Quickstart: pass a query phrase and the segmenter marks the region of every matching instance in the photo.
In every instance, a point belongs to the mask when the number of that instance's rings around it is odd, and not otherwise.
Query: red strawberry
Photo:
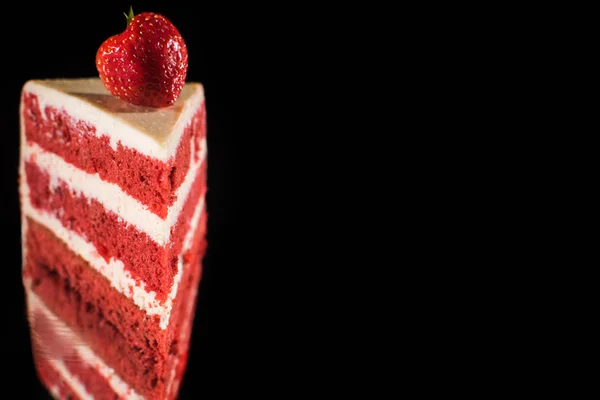
[[[127,20],[127,26],[123,33],[111,37],[101,44],[96,55],[96,65],[101,79],[107,90],[115,96],[132,104],[151,107],[165,107],[173,104],[179,96],[184,85],[188,66],[188,55],[185,43],[179,32],[171,22],[161,15],[148,12],[142,13],[134,16],[131,8]]]

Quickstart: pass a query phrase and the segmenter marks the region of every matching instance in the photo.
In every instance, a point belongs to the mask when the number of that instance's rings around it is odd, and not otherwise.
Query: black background
[[[189,57],[188,81],[198,81],[204,83],[207,101],[209,188],[207,201],[209,213],[208,250],[205,260],[188,368],[181,391],[181,398],[197,398],[218,392],[222,395],[238,389],[249,371],[241,368],[249,362],[241,355],[247,353],[252,329],[241,316],[249,300],[241,301],[237,274],[245,268],[242,234],[244,227],[240,219],[240,206],[247,183],[240,174],[242,148],[249,150],[251,144],[249,138],[258,130],[249,123],[242,129],[238,112],[249,102],[248,87],[260,87],[260,81],[247,79],[251,71],[259,71],[257,50],[259,46],[252,45],[253,13],[225,4],[220,9],[209,3],[198,3],[194,6],[163,2],[155,6],[133,6],[135,12],[150,11],[161,13],[171,20],[181,33],[188,47]],[[21,281],[20,221],[17,188],[17,173],[19,144],[18,109],[21,86],[29,79],[40,78],[97,76],[94,62],[97,48],[107,37],[121,32],[125,26],[124,12],[128,10],[129,2],[109,7],[104,1],[87,9],[83,6],[35,5],[26,10],[17,5],[20,13],[13,16],[21,21],[17,26],[2,24],[1,37],[11,38],[3,42],[2,139],[0,150],[0,224],[3,237],[1,244],[2,284],[0,299],[3,309],[0,333],[0,358],[7,372],[2,375],[4,390],[11,386],[20,388],[19,398],[48,398],[38,380],[32,362]]]

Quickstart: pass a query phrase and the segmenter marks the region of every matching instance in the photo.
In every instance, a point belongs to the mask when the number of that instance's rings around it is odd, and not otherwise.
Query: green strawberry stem
[[[124,13],[125,16],[127,21],[127,26],[129,25],[134,16],[134,13],[132,9],[132,6],[130,6],[129,14]]]

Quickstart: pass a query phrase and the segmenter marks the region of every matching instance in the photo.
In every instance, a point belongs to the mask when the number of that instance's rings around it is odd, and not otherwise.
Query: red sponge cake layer
[[[46,228],[30,219],[28,219],[27,245],[30,250],[27,255],[26,272],[30,274],[37,279],[41,279],[47,275],[52,273],[65,279],[70,278],[69,282],[77,293],[84,293],[90,309],[103,309],[106,320],[122,333],[131,345],[140,348],[143,353],[156,352],[163,355],[167,354],[169,350],[168,339],[168,330],[159,329],[158,316],[149,316],[126,297],[112,288],[109,281],[89,266],[87,262],[70,250],[66,244],[59,239]]]
[[[185,128],[174,156],[166,162],[143,155],[135,149],[118,144],[114,150],[111,145],[109,136],[96,132],[96,127],[90,123],[70,116],[68,112],[49,105],[42,108],[35,93],[23,93],[23,120],[26,140],[34,142],[46,150],[56,154],[80,169],[92,174],[97,173],[104,180],[118,185],[122,190],[149,207],[151,211],[163,218],[167,216],[168,208],[176,199],[176,191],[183,181],[190,166],[191,139],[199,143],[205,136],[205,104],[201,106]]]
[[[186,302],[185,316],[178,339],[183,344],[178,352],[173,352],[169,356],[170,371],[167,377],[163,394],[153,393],[143,397],[130,386],[110,367],[89,348],[84,344],[79,336],[62,322],[30,289],[27,289],[27,298],[29,317],[34,323],[32,327],[32,347],[36,369],[39,377],[55,399],[108,400],[120,399],[137,400],[144,398],[158,398],[169,400],[177,398],[179,386],[183,378],[187,362],[192,318],[195,308],[195,301]],[[190,282],[192,289],[188,294],[196,299],[196,289],[199,282],[195,280]],[[61,344],[49,342],[45,339],[50,339]]]
[[[192,263],[185,265],[183,276],[174,305],[174,309],[168,329],[163,332],[159,327],[157,321],[146,317],[133,307],[128,299],[111,289],[109,282],[94,272],[89,266],[42,226],[30,220],[27,229],[27,241],[28,249],[24,276],[32,281],[31,290],[42,299],[49,309],[71,327],[96,354],[134,389],[148,398],[161,398],[171,379],[182,375],[185,364],[177,366],[175,359],[182,359],[187,350],[191,318],[190,304],[195,303],[195,290],[201,274],[199,263],[204,246],[196,246],[188,253]],[[204,233],[198,232],[198,238]]]
[[[58,180],[51,187],[51,179],[48,173],[42,170],[33,162],[25,162],[25,172],[32,206],[49,213],[60,221],[64,227],[85,238],[94,245],[100,255],[108,261],[112,258],[120,260],[135,279],[144,282],[147,290],[156,292],[158,299],[164,300],[171,289],[176,271],[178,255],[182,248],[184,239],[189,227],[189,223],[199,199],[205,191],[205,163],[192,186],[190,193],[176,224],[172,229],[171,240],[168,246],[160,246],[143,232],[125,222],[116,214],[105,209],[104,205],[94,199],[89,199],[83,195],[75,195],[64,181]]]

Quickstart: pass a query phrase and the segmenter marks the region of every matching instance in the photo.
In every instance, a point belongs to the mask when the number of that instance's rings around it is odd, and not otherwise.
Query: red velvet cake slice
[[[204,251],[207,216],[205,208],[206,182],[206,113],[203,87],[197,83],[186,83],[175,105],[161,108],[135,106],[112,96],[98,78],[30,80],[23,87],[20,106],[21,126],[20,191],[23,243],[23,275],[29,310],[47,321],[58,321],[78,345],[67,353],[71,356],[37,357],[36,362],[40,378],[56,398],[130,398],[169,399],[175,397],[185,369],[191,328]]]

